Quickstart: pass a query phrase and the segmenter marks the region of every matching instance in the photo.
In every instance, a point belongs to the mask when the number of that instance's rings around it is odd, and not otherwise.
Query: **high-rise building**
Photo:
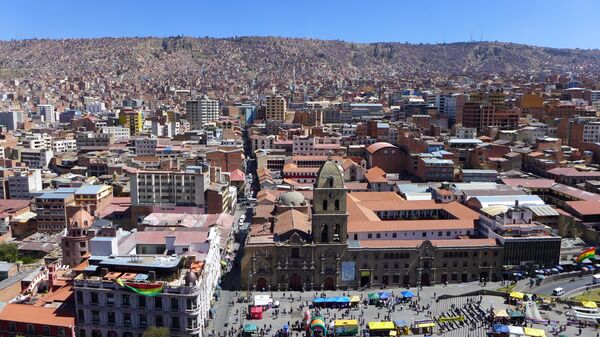
[[[130,173],[131,202],[132,206],[149,205],[166,205],[189,206],[204,206],[205,202],[205,194],[210,182],[209,172],[208,168],[199,166],[188,166],[185,171],[162,171],[140,170]]]
[[[122,111],[119,115],[119,120],[120,124],[129,129],[131,135],[136,135],[140,134],[143,128],[144,120],[143,115],[141,111]]]
[[[10,111],[6,112],[0,112],[0,126],[4,126],[9,130],[14,130],[18,129],[18,123],[23,121],[22,120],[22,113],[13,111]]]
[[[45,104],[43,105],[38,105],[38,113],[43,116],[44,116],[44,121],[47,123],[52,124],[56,122],[57,118],[54,107],[53,105]]]
[[[285,121],[287,109],[285,98],[279,95],[266,96],[266,121]]]
[[[191,100],[186,102],[186,108],[187,118],[191,125],[192,129],[201,129],[206,124],[218,120],[219,116],[219,105],[218,101],[209,98],[205,95],[197,98],[195,100]]]

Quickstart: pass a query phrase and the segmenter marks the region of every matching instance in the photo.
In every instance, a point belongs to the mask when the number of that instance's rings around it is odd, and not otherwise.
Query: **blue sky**
[[[600,1],[594,0],[499,0],[396,1],[278,0],[259,1],[247,0],[194,1],[80,0],[74,1],[54,0],[2,0],[0,4],[0,39],[100,37],[141,36],[168,36],[177,35],[223,37],[259,35],[337,39],[358,42],[394,41],[399,42],[430,43],[478,40],[504,41],[554,47],[600,48],[598,21],[600,13]]]

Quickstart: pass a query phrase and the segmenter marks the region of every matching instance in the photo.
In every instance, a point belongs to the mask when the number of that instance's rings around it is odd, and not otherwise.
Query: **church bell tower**
[[[347,239],[347,219],[348,217],[346,205],[347,190],[344,185],[343,175],[338,167],[330,157],[319,170],[314,187],[313,196],[312,223],[312,230],[313,242],[318,243],[346,243]]]

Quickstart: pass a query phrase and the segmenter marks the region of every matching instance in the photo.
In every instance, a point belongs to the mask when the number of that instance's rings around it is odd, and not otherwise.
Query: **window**
[[[397,233],[392,233],[392,238],[397,238]]]
[[[138,306],[141,307],[146,307],[146,298],[143,296],[138,296]]]
[[[335,201],[335,205],[334,206],[336,211],[339,211],[340,209],[340,204],[339,200],[336,199]]]
[[[358,240],[358,235],[356,234],[353,235],[354,240]]]
[[[178,299],[176,298],[171,298],[171,309],[178,309],[179,305],[178,304]]]
[[[147,325],[147,316],[144,314],[140,314],[139,317],[140,326],[142,327],[146,327]]]
[[[58,331],[58,336],[60,337],[64,337],[66,336],[65,329],[63,328],[59,328]]]
[[[155,319],[155,326],[159,327],[163,326],[163,317],[161,316],[156,316]]]
[[[78,314],[77,316],[79,321],[81,322],[85,321],[85,319],[84,310],[80,309],[78,310]]]
[[[422,237],[426,237],[427,233],[425,232],[423,232],[422,235]]]
[[[439,231],[438,233],[438,237],[441,237],[443,234],[443,232]]]
[[[99,323],[100,320],[99,313],[97,310],[92,310],[92,319],[93,323]]]
[[[325,209],[325,212],[328,208],[328,202],[327,200],[323,200],[322,207],[324,211]]]
[[[83,293],[81,291],[77,291],[76,293],[77,303],[83,303]]]
[[[124,295],[126,294],[122,295],[122,302],[123,306],[129,306],[130,304],[129,295]]]
[[[16,331],[16,323],[12,322],[9,322],[8,327],[9,331],[13,332]]]
[[[155,308],[162,308],[162,298],[160,297],[155,297],[154,304]]]
[[[27,333],[30,334],[34,334],[35,332],[34,325],[32,324],[27,324],[26,329],[27,329]]]
[[[91,303],[93,304],[97,304],[98,302],[98,293],[94,292],[92,292],[90,293],[91,297]]]
[[[379,233],[377,233],[376,236],[376,238],[381,238],[381,234]]]
[[[179,317],[175,316],[172,316],[171,319],[171,329],[176,331],[179,330]]]
[[[110,306],[114,305],[114,294],[110,293],[107,293],[106,298],[106,302],[108,306]]]
[[[123,316],[123,323],[126,325],[130,325],[131,323],[131,317],[129,313],[124,313]]]
[[[84,329],[80,329],[79,332],[79,336],[82,337],[86,337],[86,330]]]
[[[299,258],[299,248],[292,248],[291,253],[291,257],[294,258]]]
[[[372,234],[370,232],[368,235],[369,240],[370,239],[372,238]]]
[[[107,315],[108,319],[108,323],[110,324],[114,324],[115,322],[115,312],[113,311],[108,311]]]

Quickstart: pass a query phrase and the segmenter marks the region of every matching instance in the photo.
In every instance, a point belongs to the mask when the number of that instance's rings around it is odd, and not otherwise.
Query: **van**
[[[597,284],[600,283],[600,274],[597,274],[593,275],[593,284]]]
[[[554,289],[552,295],[555,296],[561,296],[565,294],[565,290],[563,288],[559,287]]]

